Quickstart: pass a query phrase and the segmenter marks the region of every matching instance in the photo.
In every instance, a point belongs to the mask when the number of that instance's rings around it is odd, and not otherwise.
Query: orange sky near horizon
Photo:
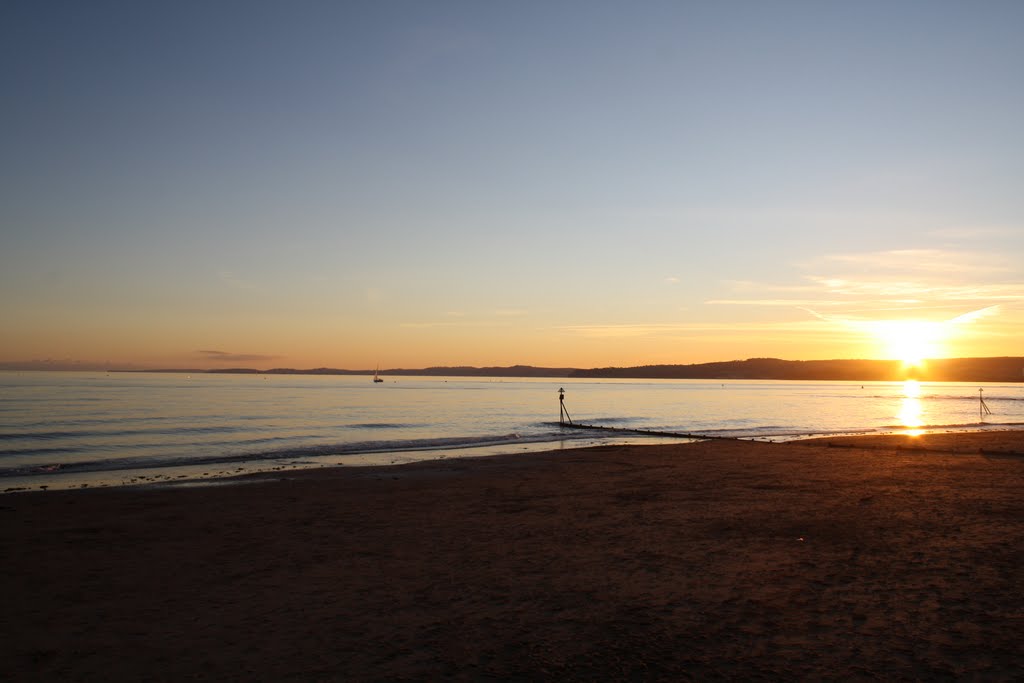
[[[272,320],[235,322],[210,332],[168,323],[133,331],[129,322],[91,327],[84,324],[63,328],[56,322],[45,346],[30,335],[24,335],[25,352],[16,353],[17,333],[6,338],[7,361],[57,360],[91,366],[212,369],[234,367],[267,369],[277,367],[367,369],[380,365],[385,368],[418,368],[436,366],[503,366],[517,364],[553,367],[591,367],[697,363],[760,357],[778,357],[793,360],[849,358],[916,360],[927,358],[1021,355],[1013,329],[1021,321],[995,311],[969,323],[844,320],[809,318],[805,320],[701,324],[615,325],[544,326],[523,315],[510,323],[426,325],[392,323],[365,330],[348,330],[344,325],[326,326],[318,319],[294,319],[282,327]],[[199,338],[212,339],[211,347],[181,352]]]

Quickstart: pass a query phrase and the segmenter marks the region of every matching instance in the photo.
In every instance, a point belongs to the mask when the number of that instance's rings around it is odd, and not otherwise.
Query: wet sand
[[[1024,457],[1024,431],[989,434],[836,438],[804,443],[711,442],[649,447],[605,447],[516,456],[430,462],[390,468],[343,468],[287,474],[287,479],[255,479],[246,485],[35,492],[0,496],[0,535],[4,596],[0,610],[0,668],[7,680],[374,680],[423,679],[614,680],[945,679],[1020,680],[1024,664]]]

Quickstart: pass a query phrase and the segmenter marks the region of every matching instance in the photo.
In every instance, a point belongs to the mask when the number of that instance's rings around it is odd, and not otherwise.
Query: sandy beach
[[[517,456],[438,461],[388,468],[348,468],[288,473],[286,478],[256,478],[240,485],[15,493],[0,497],[3,585],[1,670],[7,680],[483,680],[724,680],[921,679],[1020,680],[1024,666],[1024,431],[906,437],[855,437],[782,444],[724,441],[649,447],[604,447]]]

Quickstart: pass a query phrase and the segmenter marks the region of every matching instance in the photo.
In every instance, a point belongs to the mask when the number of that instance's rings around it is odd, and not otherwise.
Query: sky
[[[21,366],[387,368],[453,365],[591,367],[703,362],[760,357],[807,359],[1024,355],[1024,40],[1024,3],[1014,1],[758,2],[311,2],[62,2],[9,0],[0,11],[0,364]]]

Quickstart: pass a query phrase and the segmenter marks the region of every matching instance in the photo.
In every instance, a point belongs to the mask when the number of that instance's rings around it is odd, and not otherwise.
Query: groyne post
[[[564,397],[565,391],[563,387],[558,390],[559,395],[560,409],[560,416],[559,418],[560,424],[565,424],[567,420],[569,425],[573,424],[568,412],[564,405]]]

